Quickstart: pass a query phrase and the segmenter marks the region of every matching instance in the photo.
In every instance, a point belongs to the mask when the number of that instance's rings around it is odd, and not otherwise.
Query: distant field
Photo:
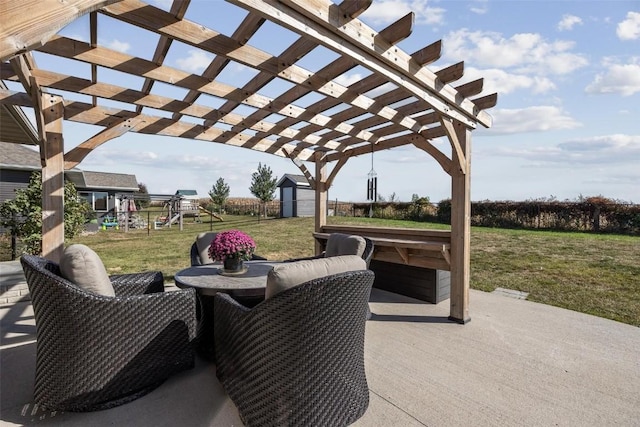
[[[640,238],[627,236],[479,228],[472,228],[471,245],[471,288],[490,292],[499,287],[529,292],[529,300],[561,307],[640,326]],[[313,254],[313,218],[264,219],[260,221],[255,217],[226,217],[224,222],[187,223],[181,233],[177,226],[160,230],[138,230],[127,232],[110,230],[76,238],[73,242],[85,243],[95,249],[103,259],[110,273],[131,272],[152,269],[162,270],[169,279],[179,270],[189,265],[189,250],[196,234],[202,231],[236,228],[248,233],[257,241],[257,253],[270,259],[283,259]],[[377,226],[428,228],[449,228],[445,225],[362,218],[328,217],[329,224],[359,224]]]

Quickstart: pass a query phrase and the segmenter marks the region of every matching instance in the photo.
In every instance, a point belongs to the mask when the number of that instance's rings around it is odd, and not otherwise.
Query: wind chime
[[[377,200],[377,173],[375,172],[373,163],[374,159],[374,155],[373,144],[371,146],[371,169],[368,174],[367,193],[367,201],[371,201],[369,214],[370,218],[373,216],[372,206]]]

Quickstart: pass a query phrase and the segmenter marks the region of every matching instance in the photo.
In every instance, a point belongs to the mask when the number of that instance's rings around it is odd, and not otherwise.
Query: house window
[[[108,192],[80,192],[79,195],[82,199],[86,200],[89,205],[91,206],[92,210],[97,211],[108,211]]]

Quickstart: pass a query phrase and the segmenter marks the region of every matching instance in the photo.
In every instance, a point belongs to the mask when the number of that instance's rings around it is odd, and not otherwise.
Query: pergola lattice
[[[76,166],[97,147],[128,132],[181,137],[241,147],[292,159],[316,191],[316,232],[326,224],[327,191],[339,171],[351,157],[410,144],[430,154],[452,178],[451,264],[451,317],[464,323],[467,319],[470,258],[470,173],[471,131],[479,125],[491,127],[491,118],[484,110],[496,104],[497,94],[482,96],[483,79],[453,87],[452,83],[463,77],[463,62],[433,72],[427,66],[438,60],[442,49],[440,40],[409,55],[396,45],[410,35],[414,18],[412,13],[378,32],[356,18],[370,6],[372,0],[345,0],[337,5],[328,0],[227,0],[246,11],[245,18],[230,36],[185,19],[190,0],[175,0],[169,12],[137,0],[1,0],[0,46],[1,80],[23,83],[24,93],[0,88],[1,104],[34,108],[43,168],[43,256],[58,260],[63,248],[63,170]],[[152,60],[131,56],[102,46],[98,37],[99,17],[106,16],[160,36]],[[163,64],[174,40],[214,55],[213,60],[202,74],[193,74]],[[280,54],[274,55],[252,46],[251,39],[267,20],[300,36]],[[32,50],[91,65],[90,79],[71,74],[71,69],[44,70],[36,65]],[[63,141],[63,120],[101,126],[105,129],[65,153]],[[242,87],[234,87],[215,79],[234,61],[256,70],[255,76]],[[90,37],[89,43],[56,34],[68,23],[89,13]],[[105,68],[144,78],[143,87],[125,87],[99,80]],[[314,72],[297,64],[299,60],[316,49],[329,49],[338,55]],[[345,87],[337,79],[357,66],[372,72],[362,80]],[[176,99],[153,89],[156,81],[188,90],[183,99]],[[260,93],[261,89],[274,80],[287,81],[287,88],[273,98]],[[91,96],[91,102],[68,99],[52,93],[57,90]],[[452,148],[449,155],[436,147],[430,140],[446,136]],[[217,109],[198,101],[203,94],[224,100]],[[297,101],[311,93],[318,99],[304,107]],[[127,108],[106,107],[103,99],[129,104]],[[171,114],[158,115],[157,109]],[[382,92],[372,95],[374,88]]]

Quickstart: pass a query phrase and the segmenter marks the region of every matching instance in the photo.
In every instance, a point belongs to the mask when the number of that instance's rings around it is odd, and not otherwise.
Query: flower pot
[[[225,258],[223,262],[223,264],[224,272],[229,273],[238,273],[242,271],[243,271],[243,260],[239,258],[235,258],[229,257],[231,258]]]

